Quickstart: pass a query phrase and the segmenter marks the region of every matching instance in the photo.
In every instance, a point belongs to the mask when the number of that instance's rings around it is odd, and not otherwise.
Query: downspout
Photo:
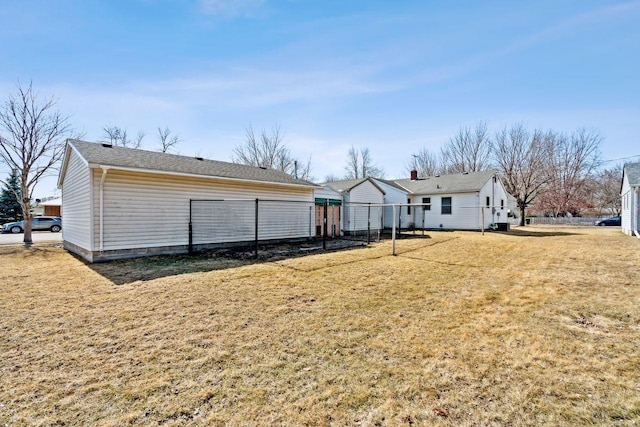
[[[100,182],[99,205],[99,248],[102,253],[104,246],[104,184],[109,167],[101,166],[102,170],[102,174]]]

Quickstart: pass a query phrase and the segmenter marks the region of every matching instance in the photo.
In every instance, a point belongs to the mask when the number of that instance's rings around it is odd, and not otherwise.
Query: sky
[[[580,128],[595,129],[604,138],[600,147],[605,166],[640,159],[640,1],[572,0],[502,1],[199,0],[0,0],[0,102],[4,103],[17,84],[32,85],[41,98],[55,97],[57,109],[87,141],[101,141],[105,125],[126,128],[130,136],[144,131],[143,149],[158,150],[157,127],[168,127],[182,139],[175,152],[230,162],[234,148],[244,143],[248,126],[258,132],[279,126],[292,155],[304,162],[310,157],[313,177],[320,183],[328,175],[344,176],[348,148],[368,148],[375,164],[383,169],[387,178],[405,178],[411,155],[424,148],[435,153],[461,128],[483,121],[494,131],[520,122],[530,129],[551,129],[568,134]],[[52,176],[39,183],[34,196],[47,197],[56,193],[56,179]],[[0,165],[0,174],[8,174],[6,166]]]

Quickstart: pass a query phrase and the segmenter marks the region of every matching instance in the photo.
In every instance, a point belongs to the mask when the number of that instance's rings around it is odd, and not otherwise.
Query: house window
[[[430,206],[431,201],[430,197],[426,197],[421,199],[423,204],[429,204],[423,207],[424,210],[429,211],[431,210],[431,204]]]
[[[490,198],[488,195],[486,198],[486,207],[489,208],[490,206]]]
[[[410,203],[411,205],[411,200],[409,197],[407,200],[407,204],[410,206],[407,206],[407,214],[410,215],[411,215],[411,208]]]
[[[450,197],[442,197],[441,204],[441,214],[443,215],[452,213],[452,198]]]
[[[501,199],[501,205],[500,203],[501,209],[504,209],[504,199]]]

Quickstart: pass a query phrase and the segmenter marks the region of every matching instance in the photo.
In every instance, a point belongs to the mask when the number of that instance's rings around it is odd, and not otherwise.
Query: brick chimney
[[[417,180],[418,176],[418,174],[417,170],[413,169],[410,173],[410,178],[413,182],[413,180]]]

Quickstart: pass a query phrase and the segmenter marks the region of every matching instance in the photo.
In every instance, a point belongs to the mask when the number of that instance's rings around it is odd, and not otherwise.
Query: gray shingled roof
[[[630,185],[635,186],[640,185],[640,162],[636,163],[628,163],[624,165],[625,172],[628,178]]]
[[[369,181],[384,194],[385,194],[384,190],[377,185],[371,178],[365,177],[366,178],[352,179],[342,180],[336,181],[332,181],[321,184],[322,185],[326,185],[339,192],[349,191],[355,187],[366,181]]]
[[[406,189],[414,194],[432,194],[457,193],[479,191],[486,182],[498,172],[494,170],[466,173],[450,174],[420,178],[416,180],[407,179],[395,180],[394,182]]]
[[[374,181],[378,181],[385,184],[395,188],[402,191],[406,192],[407,190],[398,184],[397,183],[396,181],[379,178],[374,178]]]
[[[173,173],[255,181],[280,184],[310,186],[316,187],[316,185],[307,181],[296,179],[286,173],[276,170],[225,162],[178,155],[112,146],[106,146],[102,144],[69,139],[68,144],[75,148],[81,156],[91,164],[125,168],[129,168],[159,172],[169,172]]]

